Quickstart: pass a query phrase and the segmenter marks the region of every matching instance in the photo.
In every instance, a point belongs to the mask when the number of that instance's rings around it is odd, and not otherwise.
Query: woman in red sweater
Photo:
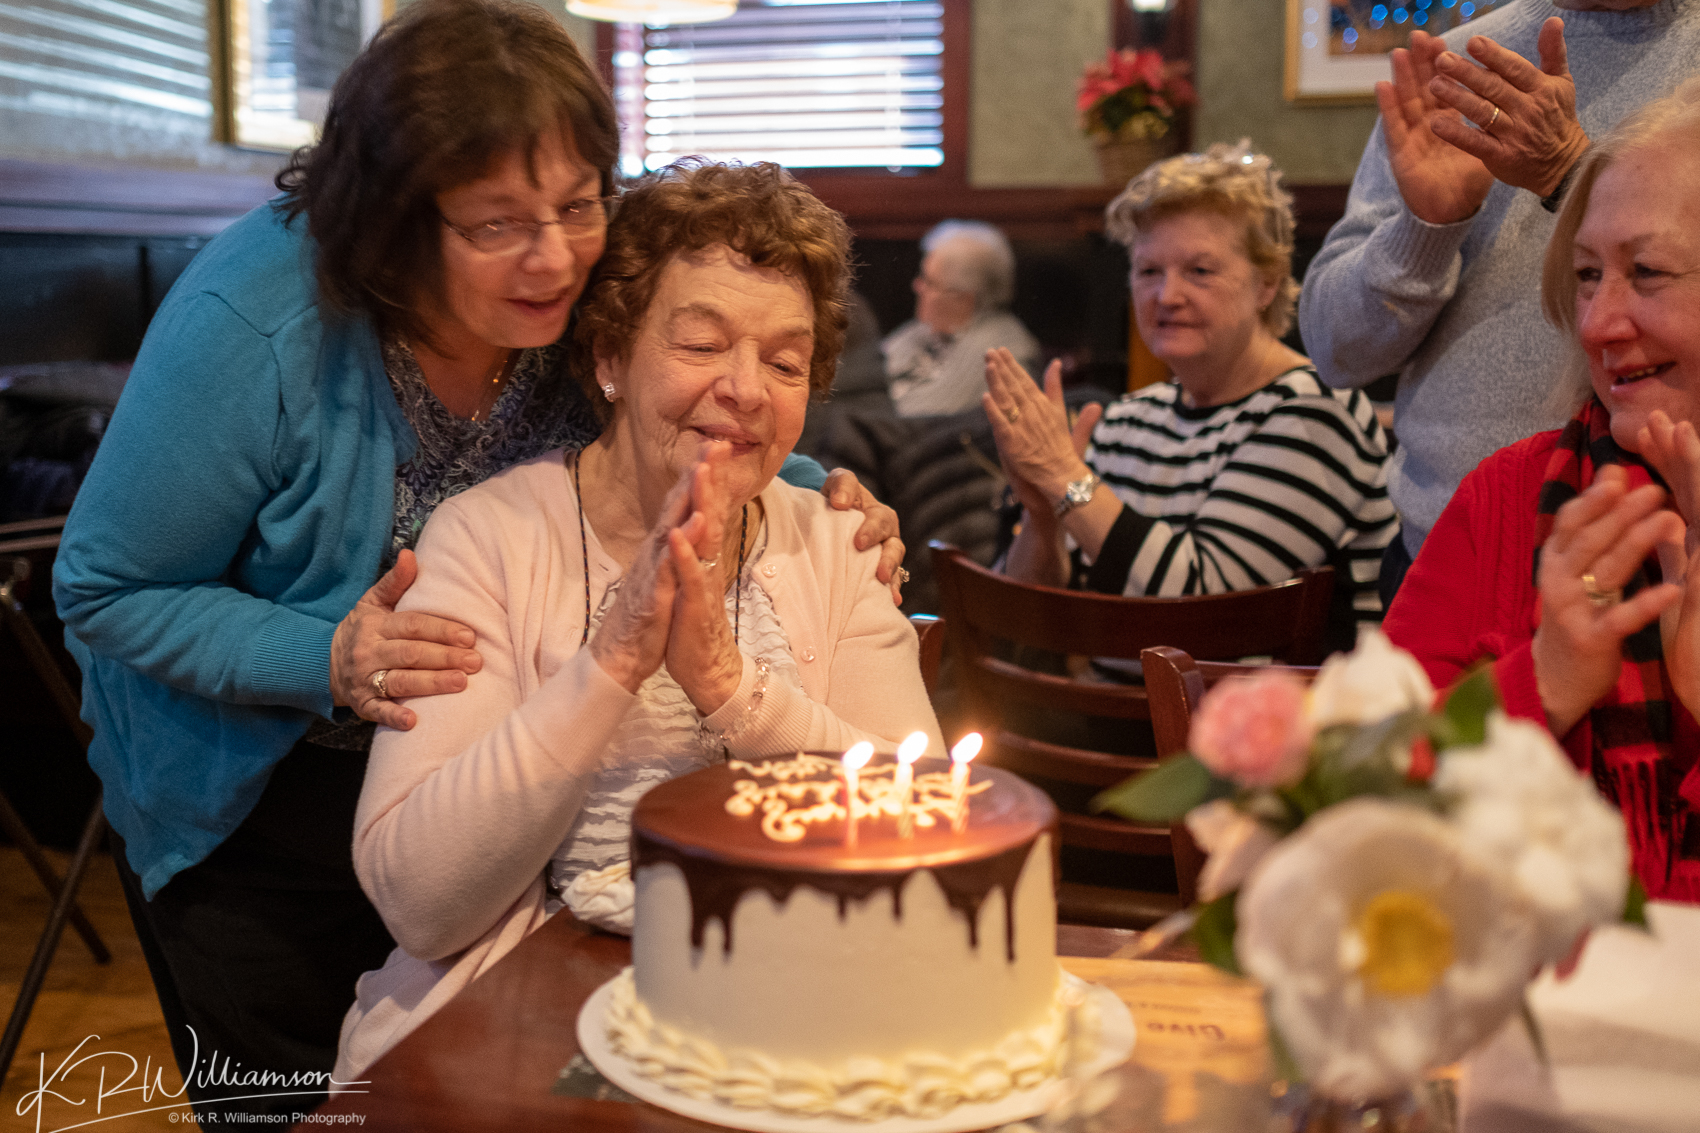
[[[1385,620],[1388,636],[1421,659],[1438,688],[1483,659],[1491,660],[1507,711],[1545,723],[1625,817],[1636,871],[1651,897],[1700,903],[1700,616],[1700,587],[1685,587],[1687,563],[1700,549],[1700,215],[1700,79],[1627,118],[1585,157],[1559,216],[1542,275],[1543,306],[1549,321],[1575,338],[1574,372],[1592,391],[1565,429],[1535,436],[1496,452],[1467,477],[1429,536]]]

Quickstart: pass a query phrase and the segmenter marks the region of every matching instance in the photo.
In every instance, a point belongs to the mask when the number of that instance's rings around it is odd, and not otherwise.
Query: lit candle
[[[923,732],[917,731],[910,734],[897,749],[898,765],[895,778],[895,791],[899,800],[898,831],[901,838],[913,837],[913,817],[911,805],[913,765],[924,752],[928,744],[928,736]]]
[[[857,845],[856,825],[859,797],[859,770],[870,761],[874,749],[871,743],[862,741],[853,745],[842,757],[846,795],[845,847],[852,848]]]
[[[952,831],[960,834],[967,827],[967,794],[969,763],[981,750],[983,740],[978,732],[971,732],[962,738],[951,751],[952,765],[951,785],[952,795]]]

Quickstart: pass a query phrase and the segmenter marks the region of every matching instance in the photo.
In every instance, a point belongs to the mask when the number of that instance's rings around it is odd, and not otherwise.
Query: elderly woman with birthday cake
[[[419,542],[420,578],[402,604],[471,626],[484,662],[458,697],[415,700],[418,727],[378,734],[356,817],[354,860],[361,880],[400,945],[383,968],[366,974],[344,1026],[336,1077],[348,1081],[563,906],[589,922],[630,931],[630,812],[648,787],[727,759],[846,747],[867,739],[886,752],[916,729],[943,746],[918,670],[916,636],[875,575],[879,553],[852,549],[854,517],[774,478],[801,431],[810,394],[829,389],[846,322],[849,234],[843,220],[775,165],[680,164],[650,176],[623,198],[576,327],[577,369],[609,419],[600,438],[579,452],[558,450],[516,466],[438,507]]]

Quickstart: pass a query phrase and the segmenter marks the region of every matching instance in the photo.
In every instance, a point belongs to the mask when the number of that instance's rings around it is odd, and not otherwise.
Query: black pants
[[[1385,549],[1381,564],[1378,585],[1384,615],[1389,610],[1406,574],[1414,561],[1407,549],[1402,534],[1395,538]]]
[[[366,762],[364,753],[331,750],[302,742],[279,764],[253,813],[206,860],[177,874],[148,902],[115,832],[112,841],[128,904],[156,988],[180,1071],[199,1115],[307,1112],[325,1099],[324,1078],[301,1084],[241,1084],[249,1072],[329,1074],[334,1064],[341,1022],[354,997],[358,975],[382,965],[394,944],[376,911],[358,887],[351,860],[353,817]]]

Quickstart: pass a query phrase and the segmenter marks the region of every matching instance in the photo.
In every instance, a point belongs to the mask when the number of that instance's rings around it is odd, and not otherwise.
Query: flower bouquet
[[[1196,99],[1194,88],[1185,76],[1191,68],[1183,61],[1165,61],[1155,49],[1111,51],[1103,62],[1089,64],[1078,83],[1077,109],[1083,133],[1097,144],[1106,179],[1120,185],[1144,169],[1146,164],[1173,151],[1173,129],[1178,108],[1192,105]]]
[[[1409,1095],[1430,1071],[1453,1062],[1490,1037],[1518,1010],[1533,1029],[1523,991],[1544,964],[1565,958],[1589,926],[1623,918],[1640,922],[1643,896],[1631,879],[1622,818],[1571,765],[1544,727],[1505,716],[1486,668],[1457,684],[1440,708],[1422,667],[1377,632],[1365,632],[1356,653],[1331,658],[1310,688],[1281,671],[1223,681],[1201,702],[1188,739],[1192,750],[1100,795],[1096,805],[1139,822],[1184,822],[1209,857],[1199,881],[1200,903],[1186,915],[1205,960],[1265,985],[1273,1051],[1280,1074],[1325,1099],[1359,1105]]]

